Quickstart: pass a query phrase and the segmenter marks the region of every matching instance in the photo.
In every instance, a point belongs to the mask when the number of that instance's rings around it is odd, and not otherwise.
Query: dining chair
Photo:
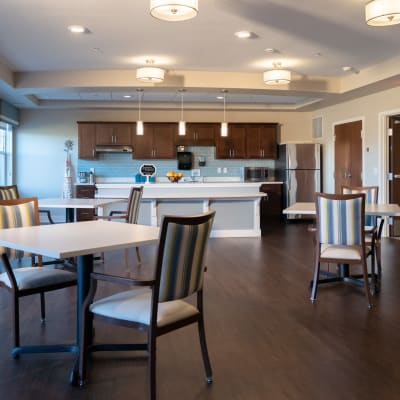
[[[115,219],[124,220],[124,222],[132,224],[136,224],[138,219],[140,205],[143,192],[143,186],[138,187],[132,187],[129,194],[128,198],[128,202],[127,209],[119,211],[114,210],[110,212],[108,216],[97,216],[96,218],[100,219],[115,220]],[[136,247],[136,254],[139,266],[141,263],[141,258],[140,254],[139,247]],[[125,249],[125,255],[126,263],[127,265],[129,250]],[[102,254],[102,258],[104,261],[104,254]]]
[[[360,282],[351,275],[329,279],[325,279],[325,282],[345,281],[364,286],[369,309],[372,305],[367,263],[367,257],[370,250],[365,243],[365,230],[364,226],[365,216],[365,193],[353,194],[334,194],[316,193],[315,197],[317,220],[317,227],[314,256],[315,258],[314,275],[312,284],[311,301],[315,303],[319,280],[320,266],[321,262],[326,263],[330,263],[343,264],[349,267],[355,265],[361,265],[363,273],[363,281]],[[375,283],[374,262],[371,262],[371,276],[374,285]]]
[[[18,189],[17,185],[10,185],[8,186],[0,186],[0,200],[7,200],[20,198]],[[42,213],[46,215],[48,220],[51,224],[54,224],[54,220],[52,218],[50,210],[44,209],[39,209],[39,213]]]
[[[384,219],[376,216],[366,215],[365,220],[366,246],[370,246],[372,251],[372,256],[376,259],[378,274],[378,283],[381,279],[381,237],[384,223]],[[349,194],[364,193],[366,197],[366,204],[378,204],[378,198],[379,186],[343,186],[342,188],[342,194]]]
[[[10,292],[13,300],[13,326],[14,348],[20,347],[19,306],[19,298],[34,294],[40,294],[41,318],[43,323],[45,320],[45,292],[51,291],[67,287],[76,285],[77,281],[76,274],[60,269],[56,269],[39,265],[32,264],[32,266],[24,267],[17,267],[11,263],[15,259],[20,259],[33,256],[29,252],[12,249],[4,247],[0,247],[1,258],[5,271],[0,274],[0,287],[4,288]],[[0,200],[0,229],[4,229],[39,225],[38,202],[37,197],[31,198],[23,198],[8,200]],[[16,359],[19,356],[13,353],[13,355]]]
[[[97,273],[92,273],[90,290],[83,306],[81,330],[81,343],[79,365],[79,385],[85,385],[87,362],[89,351],[104,350],[146,350],[149,355],[149,399],[154,400],[156,396],[156,339],[160,336],[190,324],[197,323],[198,331],[206,375],[208,384],[212,382],[212,372],[206,344],[203,309],[203,280],[205,269],[205,257],[215,211],[210,211],[203,214],[191,216],[164,216],[161,227],[154,279],[140,280]],[[90,345],[90,326],[92,319],[136,329],[147,332],[147,342],[134,345]],[[140,287],[117,293],[108,297],[93,301],[98,281]],[[193,294],[197,295],[197,304],[193,305],[184,300]]]

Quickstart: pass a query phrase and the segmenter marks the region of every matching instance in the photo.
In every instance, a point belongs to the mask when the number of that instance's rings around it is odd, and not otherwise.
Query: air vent
[[[317,117],[312,119],[312,135],[313,139],[323,138],[322,137],[322,117]]]

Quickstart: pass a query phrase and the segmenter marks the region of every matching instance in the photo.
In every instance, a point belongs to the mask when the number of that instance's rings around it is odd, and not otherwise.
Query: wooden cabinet
[[[245,124],[246,134],[246,157],[253,159],[277,159],[277,138],[278,124]]]
[[[176,123],[144,123],[144,136],[135,136],[134,141],[134,159],[172,159],[176,158],[175,134],[176,134],[178,128]]]
[[[76,185],[76,197],[79,198],[95,198],[95,192],[96,190],[95,185]],[[93,209],[77,209],[76,212],[76,221],[84,221],[93,220],[95,215],[95,210]]]
[[[96,159],[95,145],[96,146],[96,123],[78,123],[78,159]]]
[[[215,136],[219,133],[219,129],[220,125],[216,123],[186,123],[186,135],[182,136],[176,135],[176,144],[179,145],[204,146],[215,146]]]
[[[219,135],[216,136],[216,159],[242,159],[246,158],[246,130],[244,124],[228,124],[228,137],[222,137]]]
[[[132,145],[132,123],[96,123],[96,145]]]
[[[261,199],[260,220],[260,226],[263,234],[274,229],[276,225],[282,223],[282,211],[283,207],[282,200],[282,184],[262,184],[260,188],[260,192],[267,193],[265,197]]]

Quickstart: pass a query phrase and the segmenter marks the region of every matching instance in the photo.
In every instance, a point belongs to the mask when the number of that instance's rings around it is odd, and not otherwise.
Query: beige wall
[[[387,169],[387,156],[385,130],[385,122],[388,115],[400,114],[400,88],[395,88],[330,107],[319,110],[313,113],[313,116],[322,116],[323,120],[323,136],[322,140],[324,151],[324,190],[328,192],[333,192],[334,188],[333,171],[334,173],[334,142],[333,133],[335,124],[357,120],[363,120],[363,183],[367,185],[380,185],[380,200],[386,199],[387,191],[385,180]]]

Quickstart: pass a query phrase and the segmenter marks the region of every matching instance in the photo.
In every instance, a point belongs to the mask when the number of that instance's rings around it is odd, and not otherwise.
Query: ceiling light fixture
[[[279,85],[286,84],[290,83],[291,79],[291,72],[288,70],[281,69],[281,63],[276,62],[278,63],[273,63],[273,65],[274,69],[267,71],[266,70],[263,74],[263,79],[266,85]]]
[[[77,25],[70,25],[69,27],[68,25],[68,30],[72,33],[80,34],[84,33],[88,33],[90,32],[89,29],[84,27],[85,26]]]
[[[179,122],[178,131],[178,135],[181,136],[185,136],[186,134],[186,124],[183,118],[183,95],[185,91],[184,89],[179,89],[178,92],[180,92],[181,96],[181,117]]]
[[[193,18],[197,15],[198,11],[198,0],[150,0],[150,12],[152,16],[158,19],[162,20],[175,22],[176,21],[182,21],[187,20]]]
[[[227,137],[228,135],[228,124],[226,121],[226,93],[229,91],[225,89],[221,90],[221,91],[223,94],[223,121],[221,124],[221,137]]]
[[[241,39],[247,39],[251,37],[252,35],[252,33],[248,31],[237,31],[239,32],[235,32],[235,36],[236,36]]]
[[[373,26],[386,26],[398,24],[400,23],[400,2],[397,0],[373,0],[368,2],[365,6],[365,14],[366,24]]]
[[[145,67],[139,68],[136,71],[136,79],[140,80],[141,81],[155,83],[160,83],[164,81],[165,71],[164,69],[156,67],[151,66],[154,65],[154,60],[149,59],[151,60],[146,60],[146,65],[150,65]]]
[[[141,119],[141,104],[143,93],[143,89],[139,88],[137,89],[136,89],[138,93],[138,119],[136,123],[136,135],[140,136],[144,135],[144,129],[143,122]]]

